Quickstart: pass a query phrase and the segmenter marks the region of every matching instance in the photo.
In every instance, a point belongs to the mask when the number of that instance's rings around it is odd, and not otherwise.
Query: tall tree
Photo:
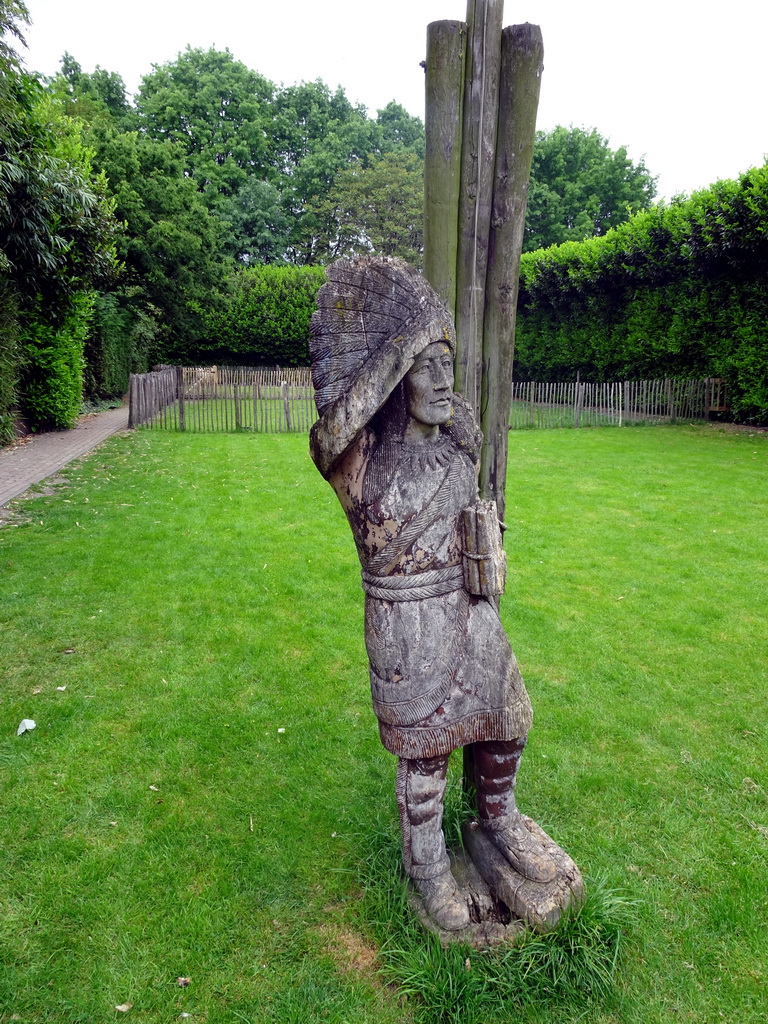
[[[136,130],[138,126],[137,116],[127,97],[125,84],[121,76],[115,72],[106,71],[99,66],[91,73],[85,73],[73,56],[66,52],[60,61],[61,69],[54,86],[65,103],[68,113],[88,123],[107,118],[115,125],[125,131]]]
[[[326,263],[343,256],[371,253],[399,256],[416,265],[421,265],[423,248],[423,163],[415,153],[398,149],[373,158],[367,167],[358,164],[341,171],[326,196],[318,198],[308,209],[308,215],[318,227],[315,239],[315,253],[320,262]]]
[[[270,181],[262,181],[255,175],[250,175],[235,195],[220,205],[223,252],[243,264],[283,262],[290,244],[291,224],[283,205],[281,192],[277,186]]]
[[[215,300],[223,275],[220,239],[220,222],[207,208],[193,181],[186,173],[184,148],[169,140],[160,142],[134,132],[125,133],[108,124],[97,122],[92,127],[89,137],[95,149],[94,164],[106,175],[116,203],[116,214],[126,226],[119,243],[119,255],[125,265],[124,292],[160,325],[166,356],[184,351],[185,347],[201,330],[201,309]]]
[[[309,83],[305,82],[280,90],[275,97],[270,132],[273,165],[279,176],[276,180],[282,199],[282,206],[290,227],[286,259],[299,264],[312,264],[322,261],[322,243],[318,241],[325,228],[318,214],[318,207],[331,190],[338,176],[344,169],[365,164],[377,146],[376,124],[368,118],[364,107],[352,104],[340,88],[333,92],[320,80]]]
[[[379,147],[382,153],[398,149],[406,150],[415,153],[423,161],[425,154],[425,130],[423,122],[417,117],[408,114],[404,107],[393,100],[386,107],[377,111],[376,123],[378,127]]]
[[[252,173],[266,179],[270,167],[269,107],[274,91],[272,83],[234,58],[229,51],[206,50],[188,48],[172,62],[154,66],[152,72],[143,78],[136,101],[142,129],[149,137],[158,141],[172,140],[182,146],[187,158],[188,168],[211,208],[218,208],[221,198],[234,195]]]
[[[649,173],[642,159],[636,165],[629,159],[624,145],[613,151],[595,128],[589,131],[579,128],[558,126],[550,132],[537,132],[529,192],[524,249],[531,250],[603,234],[610,228],[628,219],[631,214],[649,208],[656,193],[656,179]]]

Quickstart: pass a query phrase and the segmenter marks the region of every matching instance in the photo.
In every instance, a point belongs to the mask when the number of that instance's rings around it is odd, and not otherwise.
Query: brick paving
[[[118,408],[81,417],[77,425],[71,430],[44,433],[23,439],[9,448],[0,450],[0,507],[22,494],[31,486],[53,475],[73,460],[91,450],[108,437],[128,427],[128,405]]]

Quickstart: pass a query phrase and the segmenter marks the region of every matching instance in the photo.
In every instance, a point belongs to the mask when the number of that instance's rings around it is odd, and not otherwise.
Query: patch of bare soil
[[[758,436],[768,436],[768,427],[752,426],[753,425],[721,422],[710,422],[705,425],[712,430]]]
[[[375,978],[374,972],[378,966],[377,956],[378,952],[377,948],[352,930],[342,925],[324,924],[318,930],[329,952],[343,973],[360,972],[365,972],[370,981]]]

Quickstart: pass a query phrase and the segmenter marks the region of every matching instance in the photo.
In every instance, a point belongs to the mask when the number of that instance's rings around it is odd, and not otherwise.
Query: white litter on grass
[[[59,686],[57,687],[57,691],[64,692],[62,691],[66,691],[67,687],[66,685],[62,685],[64,686]]]
[[[21,735],[26,732],[34,730],[36,727],[36,722],[30,719],[23,719],[20,724],[17,730],[17,735]]]
[[[281,734],[285,733],[285,728],[278,728],[277,731],[280,735]]]

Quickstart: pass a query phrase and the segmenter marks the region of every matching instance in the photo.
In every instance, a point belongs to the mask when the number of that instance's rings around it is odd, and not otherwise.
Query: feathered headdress
[[[449,313],[434,290],[420,273],[404,261],[393,257],[365,256],[337,261],[326,269],[327,280],[318,293],[316,311],[311,318],[310,335],[310,352],[316,405],[320,414],[347,390],[365,361],[385,342],[425,325],[440,324],[442,338],[455,349],[455,330]]]

